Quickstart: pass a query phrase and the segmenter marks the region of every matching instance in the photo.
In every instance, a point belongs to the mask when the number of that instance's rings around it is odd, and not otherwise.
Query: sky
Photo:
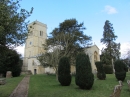
[[[130,0],[22,0],[20,3],[21,7],[29,11],[30,11],[32,6],[34,9],[32,14],[27,20],[31,21],[30,22],[30,23],[36,20],[41,22],[47,25],[47,34],[49,35],[50,32],[55,28],[59,26],[59,23],[62,23],[64,20],[69,19],[75,18],[78,22],[79,23],[84,23],[84,27],[86,27],[86,31],[85,29],[84,33],[85,34],[92,37],[92,43],[97,45],[99,47],[100,51],[104,46],[100,41],[103,36],[103,27],[105,23],[106,20],[109,20],[112,25],[113,23],[114,33],[114,34],[118,36],[118,37],[115,42],[121,44],[121,56],[124,57],[129,49],[130,49]],[[16,48],[19,53],[22,54],[23,57],[24,53],[24,46],[21,46]]]

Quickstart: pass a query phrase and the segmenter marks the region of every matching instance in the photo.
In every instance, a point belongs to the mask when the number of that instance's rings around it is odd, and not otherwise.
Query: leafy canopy
[[[59,45],[63,48],[61,48],[63,53],[61,53],[65,56],[70,56],[74,55],[75,57],[76,52],[80,50],[83,47],[87,46],[89,43],[90,45],[91,37],[84,34],[83,31],[87,28],[85,28],[83,23],[77,23],[79,22],[75,19],[68,19],[59,24],[59,27],[54,29],[50,34],[51,34],[51,38],[50,36],[47,40],[47,46],[51,45],[52,46],[59,46]]]
[[[20,9],[20,6],[19,1],[21,0],[0,0],[0,46],[4,46],[13,47],[18,46],[24,43],[26,38],[27,32],[27,25],[29,23],[24,21],[31,15],[33,9],[33,7],[29,13],[28,11],[24,9]]]
[[[61,24],[60,22],[59,27],[55,28],[50,34],[51,36],[46,40],[46,44],[44,45],[44,49],[45,49],[49,52],[47,52],[43,54],[38,58],[41,64],[45,66],[46,66],[46,65],[55,67],[56,72],[57,72],[58,62],[59,64],[59,59],[64,56],[65,56],[69,57],[71,61],[71,66],[75,61],[75,57],[79,51],[80,52],[81,52],[83,47],[88,46],[89,43],[90,45],[91,37],[84,34],[83,31],[87,28],[85,28],[83,23],[77,23],[79,22],[75,19],[66,19],[68,20],[64,20]]]

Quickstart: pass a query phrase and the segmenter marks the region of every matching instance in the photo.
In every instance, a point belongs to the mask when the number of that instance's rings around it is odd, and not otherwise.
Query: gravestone
[[[127,83],[130,91],[130,80],[127,80]]]
[[[0,85],[4,85],[6,83],[6,79],[4,78],[0,78]]]
[[[11,71],[7,71],[6,74],[6,78],[11,78],[12,76],[12,72]]]
[[[110,96],[111,97],[120,97],[121,92],[122,88],[122,86],[120,85],[116,85],[113,92]]]
[[[119,81],[119,85],[123,86],[123,84],[121,80]]]

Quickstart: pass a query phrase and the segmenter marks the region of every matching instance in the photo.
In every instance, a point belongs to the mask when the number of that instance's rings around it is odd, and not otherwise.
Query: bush
[[[119,80],[124,81],[126,76],[126,67],[125,63],[121,60],[116,60],[114,64],[115,71],[115,75],[118,81]]]
[[[21,62],[22,62],[20,58],[20,56],[15,50],[7,48],[6,47],[0,55],[0,73],[4,75],[4,78],[6,76],[6,72],[8,71],[12,71],[12,76],[15,77],[20,76],[22,64]]]
[[[12,76],[15,77],[20,76],[22,65],[20,64],[18,65],[17,65],[13,68],[12,69]]]
[[[128,72],[128,68],[126,64],[125,67],[125,71]]]
[[[59,62],[58,69],[58,80],[62,86],[69,86],[71,82],[70,66],[69,59],[70,58],[65,57],[62,57]]]
[[[124,71],[120,72],[115,72],[115,75],[118,81],[119,80],[124,81],[126,76],[126,72]]]
[[[82,89],[90,89],[92,86],[94,82],[94,76],[92,72],[91,65],[88,55],[85,54],[85,53],[81,53],[77,55],[76,62],[76,72],[75,81],[76,85],[77,85]]]
[[[101,80],[105,80],[106,76],[102,62],[95,62],[95,64],[97,68],[97,77]]]
[[[106,74],[113,74],[113,69],[112,65],[104,65],[103,68],[104,66],[104,70]]]

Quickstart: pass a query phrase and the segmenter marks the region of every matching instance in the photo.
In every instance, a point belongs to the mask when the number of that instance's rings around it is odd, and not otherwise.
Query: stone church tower
[[[33,22],[28,25],[29,33],[27,38],[26,41],[24,52],[23,65],[23,69],[22,67],[23,72],[30,71],[31,71],[32,74],[39,74],[44,73],[44,70],[43,65],[42,67],[37,59],[37,56],[40,55],[40,54],[45,52],[45,50],[43,48],[43,44],[45,44],[45,40],[47,39],[47,25],[42,23],[38,21],[35,21]]]

